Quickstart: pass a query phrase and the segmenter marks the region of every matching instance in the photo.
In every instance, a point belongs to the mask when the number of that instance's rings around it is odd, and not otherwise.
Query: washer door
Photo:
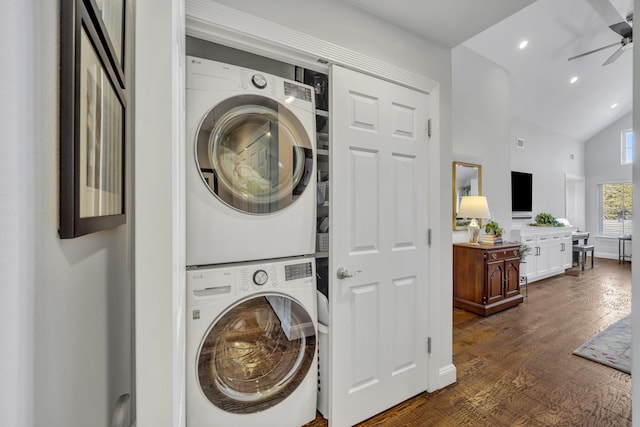
[[[196,162],[203,180],[213,194],[230,207],[251,214],[269,214],[280,210],[293,203],[309,184],[313,173],[313,159],[312,144],[306,131],[298,119],[289,109],[273,100],[259,95],[240,95],[225,100],[210,110],[203,119],[196,135]]]
[[[209,401],[219,408],[231,413],[248,414],[259,412],[276,405],[292,393],[305,378],[316,355],[316,333],[312,318],[297,301],[283,295],[261,295],[242,301],[231,307],[214,321],[201,344],[197,360],[197,376],[202,391]]]

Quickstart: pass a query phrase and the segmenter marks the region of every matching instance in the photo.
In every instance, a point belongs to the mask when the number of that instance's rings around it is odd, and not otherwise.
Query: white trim
[[[209,0],[186,0],[186,35],[223,44],[250,52],[265,55],[280,60],[320,71],[328,70],[327,64],[334,64],[411,88],[424,93],[430,93],[439,85],[436,81],[362,54],[266,20]]]
[[[438,371],[438,377],[433,380],[430,385],[428,392],[432,392],[445,387],[456,382],[457,369],[453,364],[449,364],[440,368]]]
[[[134,91],[135,127],[133,160],[135,164],[134,183],[135,207],[135,274],[136,408],[136,423],[141,426],[166,427],[186,427],[185,408],[185,328],[184,309],[185,305],[184,184],[184,158],[182,154],[185,136],[184,123],[184,73],[185,55],[184,0],[174,0],[161,3],[154,0],[136,0],[135,5],[135,87]],[[159,188],[163,191],[149,191]]]

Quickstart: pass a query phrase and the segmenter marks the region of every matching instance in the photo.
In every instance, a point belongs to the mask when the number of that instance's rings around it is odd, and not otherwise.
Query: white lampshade
[[[460,205],[458,213],[458,217],[467,218],[481,219],[486,218],[490,218],[490,214],[488,205],[487,200],[485,196],[463,196]]]
[[[476,221],[476,219],[490,218],[490,214],[486,197],[482,196],[464,196],[461,201],[458,216],[466,218],[471,218],[471,220],[467,227],[469,236],[469,243],[476,245],[478,244],[478,239],[480,231],[480,227]]]

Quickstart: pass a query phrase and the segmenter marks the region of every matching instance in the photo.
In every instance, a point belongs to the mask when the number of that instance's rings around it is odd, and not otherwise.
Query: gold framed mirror
[[[454,161],[452,165],[452,220],[453,230],[466,230],[471,219],[459,218],[457,214],[460,203],[463,196],[478,196],[482,195],[482,165],[464,162]]]

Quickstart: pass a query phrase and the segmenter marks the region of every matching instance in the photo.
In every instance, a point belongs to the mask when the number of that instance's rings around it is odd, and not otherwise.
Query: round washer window
[[[256,95],[243,95],[230,98],[217,105],[206,114],[200,125],[196,138],[196,160],[203,180],[213,194],[230,207],[250,214],[268,214],[282,209],[294,202],[307,186],[313,175],[313,161],[312,144],[303,126],[294,114],[285,106],[265,97]]]
[[[279,403],[292,393],[305,378],[316,354],[316,336],[313,321],[305,309],[293,299],[280,295],[262,295],[242,301],[230,308],[213,323],[202,342],[197,361],[197,373],[200,386],[207,399],[219,408],[231,413],[246,414],[262,411]]]

